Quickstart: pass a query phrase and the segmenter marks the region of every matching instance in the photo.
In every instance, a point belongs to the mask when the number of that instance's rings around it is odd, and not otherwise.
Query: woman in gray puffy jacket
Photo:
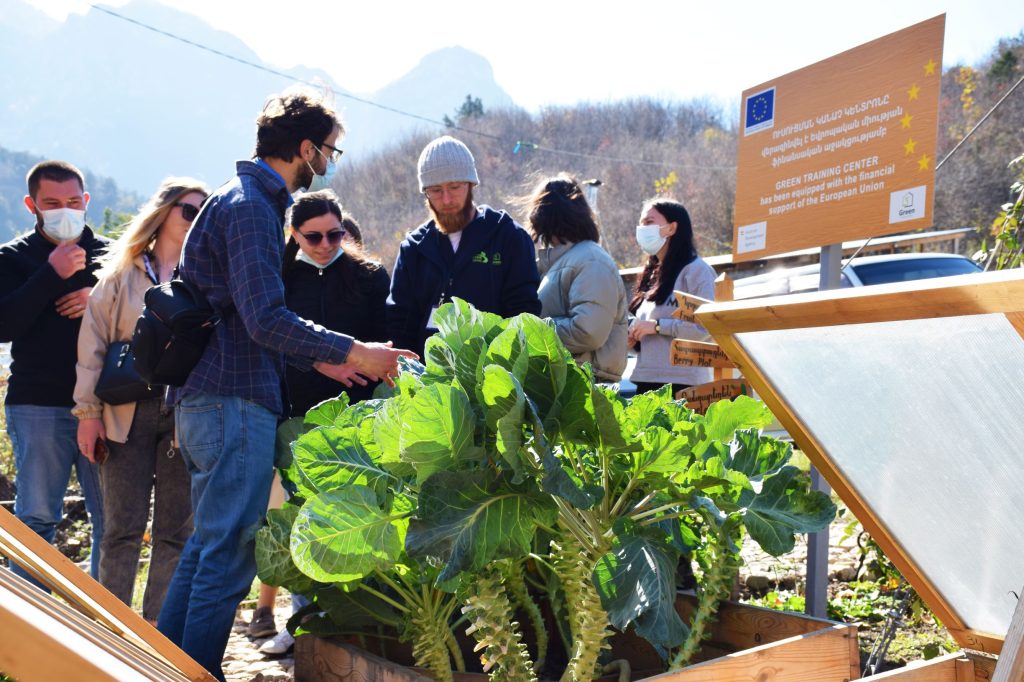
[[[590,362],[596,381],[617,382],[626,368],[628,317],[626,292],[614,261],[598,243],[600,236],[596,218],[576,180],[564,173],[540,182],[527,202],[527,226],[537,246],[539,272],[542,277],[538,292],[542,307],[542,316],[551,320],[559,337],[579,364]]]

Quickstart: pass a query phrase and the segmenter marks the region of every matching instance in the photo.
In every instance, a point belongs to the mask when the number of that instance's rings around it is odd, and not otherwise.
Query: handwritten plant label
[[[721,400],[727,400],[735,398],[741,395],[751,395],[751,390],[744,379],[723,379],[681,390],[676,394],[676,398],[685,400],[688,407],[699,413],[704,414],[710,405]]]
[[[696,367],[735,368],[736,364],[730,360],[717,344],[705,342],[680,339],[674,339],[672,343],[671,356],[671,364],[675,366]]]
[[[672,314],[673,318],[689,322],[696,323],[695,312],[700,306],[709,303],[713,303],[710,300],[680,291],[674,291],[674,295],[678,304],[678,308]]]

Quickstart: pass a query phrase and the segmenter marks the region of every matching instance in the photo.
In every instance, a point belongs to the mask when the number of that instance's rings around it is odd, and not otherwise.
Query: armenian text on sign
[[[743,261],[792,250],[928,227],[932,224],[938,110],[945,15],[940,15],[745,91],[742,100],[737,175],[733,261]]]

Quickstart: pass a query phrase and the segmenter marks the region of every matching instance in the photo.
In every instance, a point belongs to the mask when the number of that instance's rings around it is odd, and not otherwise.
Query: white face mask
[[[643,251],[649,255],[656,255],[667,241],[667,237],[661,236],[660,231],[661,226],[654,224],[649,225],[638,225],[636,228],[636,238],[637,242]]]
[[[77,239],[83,232],[85,225],[85,211],[68,208],[41,210],[43,221],[42,231],[50,238],[57,241],[68,241]]]
[[[319,175],[314,172],[310,185],[307,191],[312,192],[332,188],[332,183],[337,171],[337,165],[332,161],[328,161],[324,175]],[[309,170],[313,170],[311,165]]]
[[[296,259],[300,261],[305,262],[319,269],[324,269],[330,265],[343,255],[344,251],[343,247],[339,245],[338,250],[328,263],[324,264],[320,264],[300,248],[297,254]]]

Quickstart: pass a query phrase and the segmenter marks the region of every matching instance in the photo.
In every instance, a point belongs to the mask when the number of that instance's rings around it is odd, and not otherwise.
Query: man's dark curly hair
[[[298,155],[302,141],[308,139],[318,146],[322,145],[336,127],[344,134],[344,128],[333,108],[325,102],[324,98],[311,91],[302,89],[293,89],[269,98],[257,120],[257,138],[255,158],[276,158],[288,162]]]

